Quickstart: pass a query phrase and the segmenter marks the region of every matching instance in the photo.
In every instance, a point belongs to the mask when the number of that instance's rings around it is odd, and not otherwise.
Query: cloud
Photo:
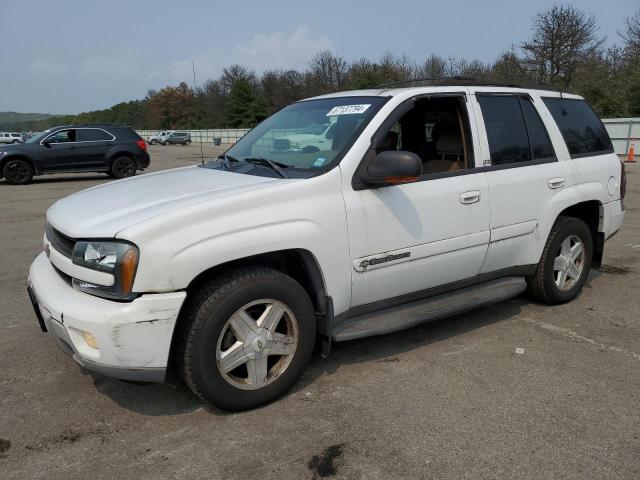
[[[231,63],[238,63],[260,71],[273,68],[300,68],[306,65],[314,54],[322,50],[331,49],[332,41],[327,36],[314,36],[308,26],[301,25],[288,35],[278,32],[268,35],[256,34],[248,45],[236,45],[231,52]]]
[[[40,75],[59,76],[65,74],[68,70],[68,68],[60,63],[45,59],[40,58],[33,61],[30,65],[31,70],[36,74]]]
[[[332,39],[323,35],[315,35],[308,26],[300,25],[289,33],[279,32],[268,34],[258,33],[247,43],[240,43],[225,51],[215,47],[193,55],[189,58],[177,60],[171,63],[169,67],[170,74],[175,81],[187,81],[190,85],[192,81],[192,60],[196,63],[196,71],[198,84],[207,79],[211,79],[220,75],[224,67],[234,64],[240,64],[260,73],[268,69],[305,68],[312,56],[320,51],[332,48]]]

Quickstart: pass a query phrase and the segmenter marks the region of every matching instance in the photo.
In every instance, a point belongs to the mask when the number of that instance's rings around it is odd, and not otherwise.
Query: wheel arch
[[[604,213],[603,204],[598,200],[588,200],[577,203],[566,208],[559,213],[558,218],[563,217],[571,217],[579,219],[585,222],[591,232],[593,243],[593,249],[592,268],[600,268],[604,249],[604,234],[602,231],[603,217]]]
[[[21,154],[11,154],[0,160],[0,178],[3,178],[3,171],[5,166],[8,161],[13,160],[22,160],[26,161],[30,164],[34,171],[34,175],[39,175],[39,170],[35,162],[29,157],[25,155]]]
[[[328,355],[330,347],[330,336],[331,324],[333,317],[333,301],[327,294],[326,283],[319,263],[313,253],[304,249],[287,249],[253,255],[232,260],[212,267],[198,274],[189,284],[186,289],[187,295],[183,308],[196,291],[212,279],[228,271],[249,266],[261,266],[275,269],[289,276],[298,282],[308,294],[313,304],[316,316],[316,327],[319,333],[319,338],[323,355]],[[173,372],[176,365],[175,351],[176,336],[175,332],[179,330],[179,325],[182,320],[182,314],[180,314],[174,328],[169,359],[169,367]]]

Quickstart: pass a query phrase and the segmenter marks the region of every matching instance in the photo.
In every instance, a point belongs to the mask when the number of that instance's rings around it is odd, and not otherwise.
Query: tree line
[[[207,80],[200,88],[192,88],[184,82],[157,90],[150,90],[144,99],[120,103],[107,109],[14,124],[15,130],[41,130],[57,124],[86,123],[119,123],[142,129],[250,128],[268,115],[301,98],[343,90],[370,88],[383,84],[417,78],[442,79],[460,77],[499,82],[543,82],[583,95],[603,117],[640,116],[640,10],[625,19],[614,46],[605,47],[606,38],[600,34],[596,18],[572,5],[552,7],[537,14],[533,21],[531,37],[499,55],[490,63],[453,57],[446,58],[433,54],[418,64],[405,55],[386,53],[376,61],[363,58],[350,62],[330,51],[319,52],[310,61],[305,70],[268,70],[259,75],[241,65],[225,67],[219,78]]]

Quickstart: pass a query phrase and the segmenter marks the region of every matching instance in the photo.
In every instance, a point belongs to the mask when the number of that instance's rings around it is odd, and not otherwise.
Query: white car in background
[[[163,144],[172,133],[176,132],[176,130],[164,130],[166,131],[162,131],[155,135],[148,137],[147,141],[150,145]]]
[[[280,150],[301,151],[305,153],[311,153],[326,150],[326,147],[332,145],[336,126],[336,116],[329,120],[328,118],[326,123],[312,123],[303,129],[287,134],[282,135],[274,139],[272,148],[276,151]]]
[[[15,143],[23,143],[22,133],[8,132],[0,132],[0,143],[8,144]]]

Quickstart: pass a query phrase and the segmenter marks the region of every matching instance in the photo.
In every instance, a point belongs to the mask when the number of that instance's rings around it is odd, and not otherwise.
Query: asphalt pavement
[[[139,385],[101,377],[84,372],[40,331],[24,288],[29,265],[41,250],[45,211],[55,200],[92,185],[113,181],[103,174],[40,176],[30,186],[16,187],[0,183],[0,479],[224,479],[247,478],[276,479],[490,479],[596,478],[625,479],[640,478],[640,165],[629,165],[624,229],[607,244],[602,272],[593,272],[581,296],[569,304],[553,307],[533,303],[526,296],[387,336],[337,344],[328,361],[316,356],[302,379],[287,396],[263,408],[234,414],[204,408],[183,385]],[[151,147],[152,171],[200,162],[200,146]],[[207,159],[220,151],[206,145],[203,153]]]

